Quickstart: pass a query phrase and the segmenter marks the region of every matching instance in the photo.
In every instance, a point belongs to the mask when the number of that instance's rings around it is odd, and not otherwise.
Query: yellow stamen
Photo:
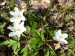
[[[61,34],[60,36],[57,37],[58,40],[61,40],[62,38]]]
[[[15,16],[18,18],[20,18],[20,15],[18,14]]]
[[[20,29],[18,28],[13,29],[16,31],[14,32],[20,31]]]

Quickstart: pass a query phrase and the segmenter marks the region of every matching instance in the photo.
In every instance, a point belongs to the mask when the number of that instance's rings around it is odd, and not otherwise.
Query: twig
[[[37,30],[39,31],[43,30],[43,29],[47,26],[49,25],[47,24],[42,27]]]
[[[54,51],[50,45],[48,44],[46,45],[50,48],[51,52],[52,50],[55,55],[56,55]]]

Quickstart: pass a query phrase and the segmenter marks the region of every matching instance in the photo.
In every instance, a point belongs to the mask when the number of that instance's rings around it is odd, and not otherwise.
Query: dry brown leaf
[[[50,4],[50,0],[31,0],[30,2],[30,6],[31,10],[36,11],[37,9],[37,12],[40,8],[45,9],[43,8],[48,8]]]
[[[54,43],[55,49],[60,49],[61,47],[60,43],[56,42],[58,43]]]
[[[68,1],[66,0],[58,0],[59,4],[59,5],[63,5]]]
[[[22,10],[23,8],[25,12],[26,10],[27,12],[27,4],[24,2],[23,1],[20,5]]]
[[[39,5],[39,1],[35,0],[31,0],[30,3],[31,8],[36,9],[38,9],[40,4]]]
[[[42,8],[48,8],[48,7],[50,4],[50,0],[41,0],[40,4]]]
[[[71,6],[73,2],[73,0],[58,0],[60,6],[61,5],[63,7]]]
[[[70,17],[75,21],[75,14]]]

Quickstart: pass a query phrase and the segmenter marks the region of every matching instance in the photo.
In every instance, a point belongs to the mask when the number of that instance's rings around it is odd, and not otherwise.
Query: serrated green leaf
[[[21,43],[17,42],[12,45],[12,50],[13,48],[15,54],[16,53],[20,50],[20,44]]]
[[[36,35],[40,37],[40,33],[37,29],[35,32]]]
[[[6,23],[4,22],[5,23],[0,23],[0,27],[1,29],[5,27]]]
[[[14,40],[18,40],[18,37],[17,36],[13,36],[12,39]]]
[[[30,28],[29,26],[26,26],[26,29],[25,34],[29,34],[31,29]]]
[[[28,41],[28,45],[29,44],[31,48],[35,48],[37,43],[40,41],[39,38],[32,38]]]
[[[15,43],[17,42],[11,39],[10,39],[5,41],[0,45],[10,45],[10,46]]]
[[[48,50],[45,56],[49,56],[49,52]]]
[[[32,38],[27,42],[30,44],[34,44],[34,45],[38,43],[39,39],[40,38]]]
[[[28,49],[27,48],[23,48],[21,51],[22,54],[23,52],[23,56],[27,56]]]
[[[31,28],[36,29],[38,25],[36,24],[38,23],[34,21],[30,21],[30,24]]]
[[[12,48],[16,53],[17,47],[17,43],[14,43],[12,47]]]
[[[7,23],[0,23],[0,33],[3,34],[4,34],[4,28],[6,24]]]
[[[21,51],[22,54],[26,49],[27,48],[23,48]]]
[[[20,43],[18,41],[17,46],[19,49],[20,47]]]
[[[20,39],[20,37],[14,36],[11,38],[16,41],[19,41]]]
[[[54,33],[55,29],[50,28],[46,28],[46,35],[47,33],[50,37],[51,39],[54,35]]]
[[[4,34],[4,29],[0,29],[0,33],[3,34]]]
[[[8,44],[8,48],[9,47],[13,46],[13,42],[12,44]]]
[[[9,19],[9,18],[7,14],[8,13],[2,12],[1,14],[1,18],[2,17],[8,21]]]

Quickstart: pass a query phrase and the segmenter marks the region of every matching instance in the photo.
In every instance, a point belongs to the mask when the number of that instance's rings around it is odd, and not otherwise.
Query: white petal
[[[15,13],[19,13],[19,10],[16,6],[14,10],[15,10]]]
[[[19,38],[21,34],[19,33],[16,34]]]
[[[11,29],[9,30],[14,31],[14,28],[12,26],[8,26],[7,29]]]
[[[21,22],[20,25],[20,27],[24,27],[24,22]]]
[[[15,9],[14,9],[16,14],[20,14],[20,12],[18,8],[16,6]]]
[[[14,27],[15,26],[18,26],[21,21],[22,20],[17,19],[19,20],[15,19],[13,22]]]
[[[59,29],[56,33],[55,35],[57,36],[61,35],[61,30]]]
[[[15,22],[19,24],[21,21],[21,19],[16,19],[16,21]]]
[[[69,43],[65,40],[61,40],[66,44]]]
[[[53,38],[53,40],[54,40],[58,41],[55,35]]]
[[[21,14],[23,15],[24,10],[21,10],[20,13]]]
[[[26,31],[26,28],[24,26],[23,30]]]
[[[26,30],[26,28],[24,26],[21,30],[21,32],[27,31]]]
[[[17,21],[13,23],[14,27],[14,28],[19,27],[19,23]]]
[[[15,32],[10,32],[9,35],[9,37],[11,37],[15,35]]]
[[[23,15],[21,18],[22,21],[25,21],[26,19]]]
[[[58,41],[59,43],[63,45],[69,43],[65,40],[60,40],[62,41]]]
[[[15,17],[11,17],[13,18],[10,18],[10,22],[15,22]]]
[[[57,41],[61,44],[64,45],[64,42],[62,41]]]
[[[63,39],[64,38],[67,38],[68,36],[68,34],[62,34]]]
[[[10,14],[14,16],[15,14],[15,12],[11,11],[10,10]]]
[[[25,21],[26,19],[23,15],[24,10],[21,10],[20,13],[22,20]]]

